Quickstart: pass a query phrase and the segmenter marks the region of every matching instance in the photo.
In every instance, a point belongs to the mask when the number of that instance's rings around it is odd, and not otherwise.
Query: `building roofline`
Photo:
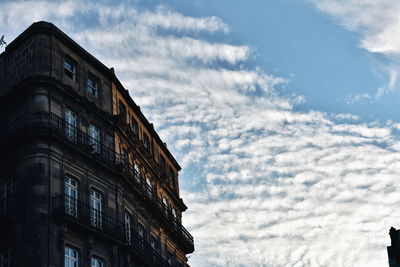
[[[155,139],[158,145],[169,158],[179,171],[181,168],[176,160],[154,129],[153,124],[149,122],[140,109],[140,108],[134,101],[129,94],[128,90],[126,90],[115,74],[114,69],[106,66],[87,51],[71,38],[52,23],[44,21],[39,21],[34,23],[30,26],[5,47],[5,51],[0,54],[8,53],[15,49],[27,39],[34,34],[43,33],[55,36],[71,49],[97,68],[101,73],[111,80],[116,83],[116,87],[128,102],[134,111],[143,122],[147,129]]]

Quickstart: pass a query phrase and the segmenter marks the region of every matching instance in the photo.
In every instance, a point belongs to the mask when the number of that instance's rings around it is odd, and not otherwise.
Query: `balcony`
[[[160,173],[162,169],[160,164],[154,159],[154,156],[150,149],[145,146],[143,141],[139,139],[138,133],[132,129],[132,127],[128,124],[126,122],[120,114],[116,115],[114,115],[114,122],[119,128],[126,136],[133,146],[137,149],[140,154],[144,156],[144,157],[155,173],[159,174]]]
[[[27,134],[52,135],[79,151],[119,173],[134,185],[135,190],[146,200],[151,200],[146,201],[169,228],[172,232],[181,242],[185,248],[186,253],[190,253],[194,251],[194,243],[193,238],[190,234],[173,215],[171,211],[155,193],[153,189],[147,184],[145,179],[142,174],[138,173],[131,164],[123,163],[121,155],[97,141],[92,139],[88,134],[69,124],[62,118],[52,113],[46,112],[38,112],[34,113],[26,113],[7,126],[0,128],[5,129],[0,132],[0,141],[5,142],[10,137],[14,137],[20,134]]]
[[[67,195],[61,195],[53,198],[53,207],[54,215],[59,218],[60,217],[77,225],[100,235],[106,238],[111,239],[120,244],[126,246],[127,249],[141,259],[141,261],[150,266],[170,267],[175,265],[171,265],[164,259],[160,255],[148,242],[141,237],[135,229],[131,228],[127,228],[125,224],[88,205],[87,204]]]
[[[3,131],[0,140],[5,140],[11,136],[15,136],[19,133],[31,133],[53,135],[60,138],[71,145],[75,148],[88,154],[95,159],[100,161],[110,166],[114,166],[116,163],[116,155],[114,150],[107,147],[76,127],[67,123],[67,121],[60,117],[52,113],[46,112],[37,112],[35,113],[26,113],[19,117],[9,125],[3,128]]]
[[[119,241],[123,235],[123,225],[117,222],[113,217],[107,216],[101,211],[97,210],[82,202],[78,200],[67,195],[60,195],[60,196],[53,198],[53,202],[54,214],[57,216],[61,216],[68,220],[76,222],[84,226],[89,230],[93,231],[112,239]]]
[[[127,164],[122,167],[122,172],[124,176],[135,184],[135,188],[138,189],[138,193],[142,195],[142,197],[148,200],[148,203],[151,203],[156,210],[158,215],[169,225],[171,230],[182,240],[184,241],[183,243],[189,251],[194,252],[194,243],[192,235],[185,229],[175,216],[173,216],[172,210],[165,205],[160,197],[158,197],[153,188],[151,188],[149,184],[147,184],[145,177],[134,169],[133,166]]]

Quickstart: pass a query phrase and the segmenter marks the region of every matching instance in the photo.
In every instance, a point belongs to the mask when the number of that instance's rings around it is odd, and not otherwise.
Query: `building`
[[[391,240],[391,246],[388,246],[387,248],[389,264],[390,267],[400,267],[400,231],[395,229],[394,227],[391,227],[389,233]]]
[[[158,135],[115,75],[114,70],[106,67],[50,22],[38,22],[33,24],[8,45],[0,58],[0,266],[55,266],[78,267],[131,266],[187,266],[187,254],[194,252],[193,237],[181,224],[182,214],[187,208],[179,195],[178,172],[181,168]]]

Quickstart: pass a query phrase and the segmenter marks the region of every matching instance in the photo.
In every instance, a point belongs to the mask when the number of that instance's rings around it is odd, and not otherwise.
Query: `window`
[[[125,211],[124,217],[125,225],[125,236],[126,242],[129,246],[131,243],[131,214],[129,212]]]
[[[146,181],[149,188],[152,189],[152,185],[151,181],[149,177],[146,177]]]
[[[135,117],[131,117],[131,128],[133,132],[137,135],[138,134],[139,128],[138,123],[136,119],[133,118]]]
[[[102,194],[97,191],[91,188],[90,193],[90,205],[91,223],[92,225],[99,228],[102,228]]]
[[[172,208],[172,214],[175,220],[177,217],[176,212],[174,208]]]
[[[64,266],[65,267],[78,267],[79,260],[78,257],[78,251],[67,246],[65,248]]]
[[[168,215],[168,213],[169,205],[166,199],[163,197],[162,199],[164,206],[164,212],[167,217]]]
[[[65,212],[66,212],[71,215],[77,217],[78,214],[77,211],[78,187],[78,183],[76,180],[66,176],[65,181],[65,187],[64,191],[65,195]]]
[[[140,222],[138,225],[138,234],[141,239],[145,238],[144,237],[144,227]]]
[[[155,239],[154,235],[151,234],[150,237],[150,245],[155,251],[156,249],[156,237]]]
[[[140,178],[139,178],[141,174],[140,166],[135,162],[134,163],[134,171],[135,169],[134,176],[135,178],[138,183],[140,182]]]
[[[144,226],[140,223],[138,223],[138,229],[139,241],[138,239],[139,243],[139,248],[142,252],[144,248]]]
[[[169,176],[168,174],[169,178],[169,182],[172,183],[173,186],[176,186],[176,183],[175,174],[172,168],[169,168]]]
[[[146,182],[147,184],[146,189],[147,193],[150,198],[152,197],[153,186],[149,177],[146,177]]]
[[[12,209],[12,196],[14,192],[15,180],[13,179],[9,179],[4,182],[4,189],[3,208],[3,215],[7,215]],[[1,211],[0,213],[1,215]]]
[[[5,181],[4,186],[4,198],[6,199],[11,197],[13,193],[14,189],[14,185],[15,183],[14,179],[9,179]]]
[[[140,175],[141,171],[140,172],[140,167],[135,161],[134,166],[134,167],[136,174],[136,175]]]
[[[150,234],[150,245],[153,251],[151,251],[151,253],[153,256],[153,261],[156,262],[156,254],[155,252],[157,251],[156,246],[156,239],[154,235],[152,234]]]
[[[87,80],[87,91],[91,94],[96,97],[98,96],[98,85],[97,78],[92,77],[94,76],[89,76]]]
[[[172,210],[173,220],[172,220],[174,228],[175,227],[177,227],[177,221],[178,223],[177,216],[176,212],[174,208],[172,208]]]
[[[75,81],[76,81],[76,68],[74,63],[69,59],[65,59],[64,62],[64,72],[66,76]]]
[[[76,118],[77,118],[75,113],[68,109],[66,109],[64,113],[65,129],[65,133],[66,137],[72,141],[76,142],[77,131],[76,127],[77,121],[76,123]]]
[[[93,152],[98,153],[100,153],[100,129],[95,126],[91,124],[90,124],[88,129],[89,135],[89,144]]]
[[[149,137],[145,134],[143,134],[143,144],[146,149],[150,151],[150,141]]]
[[[0,252],[0,267],[11,267],[11,258],[12,260],[11,250],[12,249],[8,248],[1,251]]]
[[[128,166],[128,154],[126,150],[124,149],[122,149],[121,156],[121,161],[123,165],[124,168]]]
[[[104,267],[104,262],[101,260],[97,258],[93,257],[91,259],[91,267]]]
[[[167,260],[169,265],[172,265],[173,259],[173,254],[172,253],[168,251],[167,256],[168,254]]]
[[[166,170],[166,162],[164,157],[160,155],[160,164],[163,172],[167,171]]]
[[[118,106],[119,110],[119,114],[120,116],[123,120],[125,123],[126,117],[126,108],[124,104],[120,101],[119,100]]]

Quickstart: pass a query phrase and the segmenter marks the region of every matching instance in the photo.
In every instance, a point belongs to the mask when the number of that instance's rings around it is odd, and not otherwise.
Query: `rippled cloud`
[[[271,75],[258,68],[245,67],[252,57],[252,47],[214,40],[213,35],[228,36],[231,28],[217,17],[191,17],[176,12],[165,6],[144,10],[126,3],[108,7],[107,2],[67,1],[56,4],[43,1],[37,14],[22,21],[30,24],[30,20],[50,20],[59,26],[109,67],[115,67],[118,76],[147,116],[155,123],[155,127],[183,167],[180,179],[183,197],[189,208],[183,217],[184,223],[195,237],[196,252],[190,256],[189,264],[196,266],[387,266],[386,246],[389,242],[388,229],[400,219],[397,210],[400,169],[399,125],[391,122],[384,124],[363,122],[361,117],[350,114],[328,114],[314,110],[297,113],[294,106],[307,100],[300,96],[290,98],[279,96],[280,88],[291,81],[286,78]],[[338,1],[316,1],[319,8],[337,14],[351,15],[358,10],[343,10]],[[14,8],[14,16],[30,8],[31,2],[2,2],[0,8]],[[14,35],[23,29],[14,25],[14,18],[0,10],[4,29],[9,24]],[[351,30],[369,24],[368,17],[356,21],[344,21]],[[83,15],[94,14],[92,23],[80,24]]]

